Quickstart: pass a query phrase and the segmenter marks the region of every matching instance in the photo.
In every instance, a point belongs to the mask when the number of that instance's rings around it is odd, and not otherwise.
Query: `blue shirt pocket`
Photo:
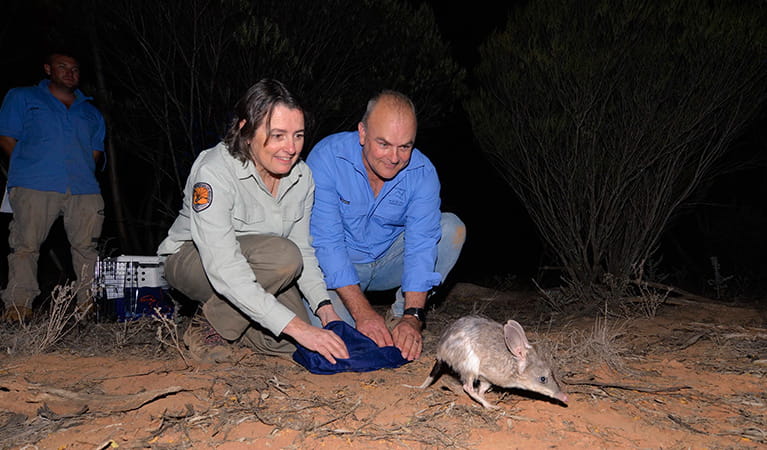
[[[354,201],[348,200],[343,197],[339,197],[339,207],[341,216],[344,224],[348,225],[347,229],[354,226],[355,224],[359,224],[367,216],[368,210],[367,205],[360,201]]]
[[[58,115],[53,111],[43,102],[32,101],[29,106],[24,117],[24,127],[22,139],[26,147],[34,147],[48,143],[53,136],[58,136],[62,134],[60,119]]]
[[[407,204],[396,197],[386,197],[376,208],[374,215],[378,223],[383,226],[389,226],[400,227],[405,225],[405,221],[407,208]]]

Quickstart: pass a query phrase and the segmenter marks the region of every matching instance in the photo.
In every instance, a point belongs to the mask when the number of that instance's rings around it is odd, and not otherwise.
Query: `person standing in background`
[[[50,54],[43,65],[47,78],[35,86],[14,88],[7,93],[0,109],[0,148],[10,159],[7,188],[13,216],[9,229],[8,284],[2,295],[4,306],[3,319],[7,321],[22,321],[31,318],[33,301],[40,293],[37,277],[39,250],[55,220],[61,215],[70,246],[73,266],[77,280],[77,300],[79,309],[86,312],[92,303],[90,287],[98,254],[97,246],[104,220],[104,203],[95,171],[104,153],[105,122],[101,113],[78,88],[80,80],[80,66],[77,59],[66,51],[57,51]]]

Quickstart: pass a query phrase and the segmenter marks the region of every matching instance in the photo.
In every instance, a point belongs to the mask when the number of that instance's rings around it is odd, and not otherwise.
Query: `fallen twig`
[[[735,431],[719,433],[716,435],[723,436],[735,436],[751,440],[762,443],[767,441],[767,431],[757,428],[749,428],[741,432],[739,431]]]
[[[115,448],[119,445],[113,440],[111,439],[107,441],[96,447],[96,450],[104,450],[112,448]]]
[[[674,293],[692,300],[691,302],[676,298],[667,298],[666,301],[670,303],[685,304],[696,304],[701,303],[721,304],[709,298],[691,293],[674,286],[668,285],[662,283],[646,281],[637,279],[629,282],[638,286],[648,287]]]
[[[362,400],[358,398],[357,402],[346,411],[323,422],[317,425],[310,428],[307,432],[310,433],[320,429],[325,426],[344,418],[355,412],[362,402]]]
[[[178,393],[187,390],[179,386],[173,386],[161,389],[141,392],[136,394],[122,395],[86,394],[48,386],[36,385],[26,385],[16,382],[2,384],[0,388],[18,392],[28,391],[31,395],[27,402],[38,403],[44,403],[48,401],[68,401],[80,405],[80,409],[88,407],[88,411],[109,414],[119,412],[126,412],[138,409],[147,404],[159,398]]]
[[[562,380],[563,383],[569,385],[583,385],[604,388],[611,388],[641,392],[648,393],[656,393],[673,392],[685,389],[690,389],[690,386],[679,386],[657,387],[647,387],[635,385],[631,385],[584,380]]]
[[[666,415],[670,420],[684,428],[695,433],[699,434],[708,435],[709,433],[697,429],[693,427],[685,422],[680,418],[671,414]]]
[[[100,377],[96,378],[92,378],[91,381],[95,381],[99,382],[117,379],[129,378],[146,376],[151,375],[166,375],[175,371],[168,369],[163,369],[159,370],[153,369],[147,371],[128,374],[123,374],[112,376]]]
[[[689,339],[677,349],[679,350],[683,350],[693,345],[697,342],[704,336],[705,336],[705,333],[698,333]]]

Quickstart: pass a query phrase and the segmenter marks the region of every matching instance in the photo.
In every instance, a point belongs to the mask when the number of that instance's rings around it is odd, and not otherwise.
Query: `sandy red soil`
[[[564,318],[535,319],[530,307],[536,293],[500,292],[460,283],[431,314],[423,358],[394,370],[314,376],[289,359],[244,353],[238,364],[188,365],[174,348],[145,341],[143,347],[126,345],[109,352],[84,350],[74,345],[31,356],[5,352],[0,357],[0,448],[90,449],[125,448],[331,448],[643,448],[684,449],[764,448],[767,444],[767,315],[764,302],[723,303],[670,298],[653,317]],[[553,353],[561,385],[570,397],[567,405],[517,391],[491,390],[486,397],[500,408],[489,411],[470,399],[449,374],[425,390],[408,389],[404,384],[420,384],[431,369],[439,331],[458,316],[474,311],[495,319],[521,318],[531,341]]]

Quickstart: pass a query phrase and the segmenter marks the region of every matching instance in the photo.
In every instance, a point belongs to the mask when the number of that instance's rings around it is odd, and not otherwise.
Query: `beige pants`
[[[98,256],[97,245],[104,221],[104,203],[101,194],[76,195],[14,187],[9,194],[9,199],[13,212],[13,218],[10,224],[9,245],[11,250],[8,259],[9,270],[7,288],[3,291],[2,298],[7,308],[15,306],[23,306],[30,307],[35,297],[40,294],[37,271],[40,247],[47,237],[51,227],[59,215],[63,215],[63,223],[70,245],[73,269],[77,278],[77,298],[79,303],[91,300],[90,291],[96,261]]]
[[[279,354],[292,353],[295,349],[294,344],[282,335],[278,337],[249,319],[224,298],[214,291],[204,271],[198,251],[192,242],[187,242],[174,254],[169,256],[165,263],[165,277],[169,284],[192,300],[203,303],[203,312],[206,318],[221,336],[230,341],[237,341],[260,352],[268,354]],[[276,236],[252,235],[237,238],[242,252],[255,274],[257,282],[268,292],[302,319],[309,322],[308,314],[295,283],[302,270],[302,260],[299,250],[290,240]]]

